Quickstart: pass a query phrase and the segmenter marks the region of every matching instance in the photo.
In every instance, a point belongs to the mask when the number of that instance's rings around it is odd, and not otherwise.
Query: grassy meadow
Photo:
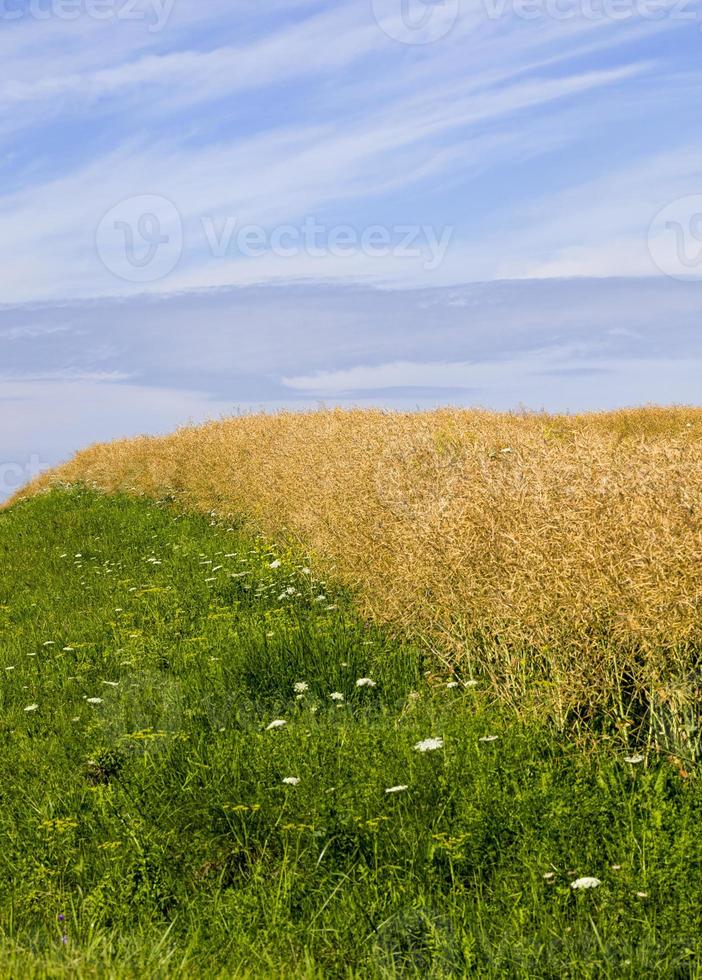
[[[186,508],[236,517],[274,540],[315,555],[324,572],[351,590],[362,614],[422,644],[439,660],[485,676],[500,699],[523,712],[528,704],[563,728],[633,725],[680,755],[699,755],[700,651],[702,647],[702,409],[645,408],[601,414],[558,416],[453,410],[406,414],[377,411],[328,411],[245,416],[185,429],[163,438],[143,438],[94,446],[33,484],[28,494],[54,484],[80,484],[174,500]]]
[[[301,515],[283,547],[251,531],[250,522],[188,512],[164,500],[75,489],[38,493],[0,513],[0,723],[0,977],[700,977],[699,937],[702,933],[702,788],[693,765],[655,750],[633,726],[561,731],[545,713],[518,711],[497,690],[479,650],[444,665],[441,652],[375,620],[329,573],[334,554],[307,557]],[[114,470],[115,483],[144,485],[146,460],[154,455]],[[339,473],[316,472],[320,514]],[[105,448],[78,464],[92,479]],[[389,539],[380,537],[366,561],[381,563]],[[225,509],[215,491],[202,488],[200,504]],[[265,506],[283,486],[272,485]]]

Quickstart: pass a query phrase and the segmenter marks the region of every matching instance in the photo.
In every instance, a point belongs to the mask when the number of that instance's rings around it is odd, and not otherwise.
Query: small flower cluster
[[[443,748],[444,744],[443,739],[435,737],[433,738],[429,738],[422,740],[415,744],[414,749],[419,752],[424,753],[438,750]]]

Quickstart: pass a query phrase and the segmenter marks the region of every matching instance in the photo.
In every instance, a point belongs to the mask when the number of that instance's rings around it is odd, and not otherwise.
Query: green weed
[[[73,491],[41,494],[0,514],[0,975],[23,977],[700,977],[699,946],[702,923],[702,793],[695,775],[641,750],[642,762],[619,742],[570,739],[493,703],[487,682],[437,674],[420,652],[361,620],[347,598],[295,555],[277,552],[271,543],[150,501]],[[576,891],[571,882],[586,875],[601,880],[597,888]]]

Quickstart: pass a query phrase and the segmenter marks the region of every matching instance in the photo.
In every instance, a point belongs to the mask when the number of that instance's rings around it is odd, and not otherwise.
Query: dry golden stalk
[[[158,497],[172,495],[185,506],[246,517],[265,533],[301,545],[356,592],[367,614],[426,638],[456,661],[468,661],[488,675],[501,696],[518,701],[527,687],[538,690],[544,705],[562,717],[574,711],[584,716],[614,702],[628,703],[660,686],[661,678],[691,677],[702,649],[702,410],[645,408],[604,414],[557,416],[448,409],[408,414],[364,410],[244,416],[182,429],[165,438],[142,438],[94,446],[23,491],[30,494],[56,483],[83,483],[107,490],[135,491]]]

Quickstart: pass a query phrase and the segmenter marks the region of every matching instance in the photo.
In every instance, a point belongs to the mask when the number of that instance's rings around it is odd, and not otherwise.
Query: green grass
[[[702,791],[695,775],[685,779],[665,758],[629,765],[616,741],[576,741],[496,708],[482,684],[452,688],[418,652],[360,621],[346,597],[302,568],[303,562],[243,533],[153,502],[77,491],[43,495],[0,514],[0,977],[698,977],[702,920]],[[569,883],[586,874],[603,882],[593,891],[574,891]],[[443,748],[422,754],[413,745],[429,737],[443,738]],[[293,685],[302,680],[310,689],[297,699]],[[376,687],[356,687],[360,677],[372,677]],[[266,730],[275,718],[288,722],[281,730]]]

